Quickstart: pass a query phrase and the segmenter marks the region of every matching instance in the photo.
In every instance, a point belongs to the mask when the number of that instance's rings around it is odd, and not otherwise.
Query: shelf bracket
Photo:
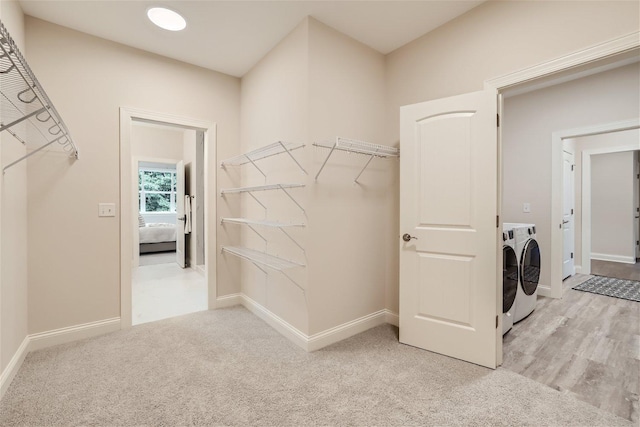
[[[267,210],[267,208],[252,192],[248,192],[249,195],[261,206],[266,210]]]
[[[305,252],[305,249],[286,231],[282,228],[279,229],[297,246],[304,252]]]
[[[268,240],[252,226],[247,224],[247,227],[250,229],[257,235],[265,242]]]
[[[282,147],[283,149],[291,158],[298,166],[305,175],[309,174],[307,172],[292,154],[290,150],[286,147],[282,141],[278,141],[278,142]]]
[[[40,151],[64,137],[66,135],[63,135],[59,137],[38,148],[24,156],[23,156],[11,163],[4,167],[3,168],[3,173],[8,169],[14,165],[24,160]]]
[[[278,185],[278,186],[293,202],[300,208],[302,212],[305,212],[305,210],[291,195],[282,185]]]
[[[21,122],[39,114],[47,110],[45,106],[41,108],[12,122],[6,125],[1,126],[0,128],[0,132],[13,126]]]
[[[262,174],[265,179],[266,179],[266,175],[257,165],[247,154],[246,156],[245,156],[250,163]]]
[[[304,293],[306,298],[306,293],[304,288],[301,286],[287,274],[283,271],[279,271],[289,280]]]
[[[334,143],[334,144],[331,148],[329,153],[325,159],[319,170],[316,175],[314,179],[317,180],[318,178],[318,177],[324,168],[329,159],[334,151],[336,147],[337,143]]]
[[[362,174],[364,171],[368,166],[375,156],[373,155],[370,156],[370,157],[354,180],[354,183],[358,183],[358,179]]]

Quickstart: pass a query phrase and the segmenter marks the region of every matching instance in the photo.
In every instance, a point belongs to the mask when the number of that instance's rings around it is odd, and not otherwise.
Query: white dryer
[[[513,314],[513,322],[516,323],[522,320],[532,313],[536,306],[537,300],[537,291],[540,273],[541,259],[539,246],[536,240],[536,231],[535,224],[507,223],[504,225],[513,227],[515,240],[516,252],[518,257],[519,273],[519,284],[514,305]]]
[[[516,254],[515,238],[514,229],[504,226],[502,235],[503,241],[503,302],[502,331],[504,336],[512,327],[514,316],[513,309],[519,283],[519,269],[518,258]]]

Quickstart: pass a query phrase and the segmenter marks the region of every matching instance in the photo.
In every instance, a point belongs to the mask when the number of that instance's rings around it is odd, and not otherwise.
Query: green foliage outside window
[[[139,169],[139,208],[140,212],[175,212],[176,186],[176,175],[175,171],[168,171]]]

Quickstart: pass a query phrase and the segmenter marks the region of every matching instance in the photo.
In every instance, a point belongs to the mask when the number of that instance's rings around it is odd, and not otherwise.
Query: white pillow
[[[138,217],[139,227],[145,227],[146,225],[145,221],[141,214],[139,213]]]

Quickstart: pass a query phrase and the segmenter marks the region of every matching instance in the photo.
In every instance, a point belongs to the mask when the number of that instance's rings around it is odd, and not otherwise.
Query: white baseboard
[[[243,294],[240,296],[243,306],[260,318],[291,341],[306,351],[315,351],[385,323],[389,323],[398,326],[398,315],[388,310],[384,309],[315,334],[310,336],[299,330],[254,300]]]
[[[628,256],[616,255],[596,253],[591,253],[591,259],[615,262],[631,264],[635,264],[636,260],[635,256]]]
[[[549,297],[553,296],[551,294],[551,287],[547,285],[544,285],[538,284],[537,291],[539,296]]]
[[[308,336],[254,300],[243,294],[241,295],[242,305],[254,314],[263,320],[277,331],[304,350],[308,351]]]
[[[121,319],[118,317],[100,321],[87,323],[59,329],[33,334],[29,336],[29,351],[32,351],[49,347],[55,345],[61,344],[117,331],[121,329]]]
[[[29,336],[26,336],[6,367],[0,375],[0,400],[3,397],[20,368],[28,353],[29,342],[30,340]]]
[[[213,309],[217,309],[222,308],[229,307],[242,304],[242,294],[238,293],[223,296],[216,298]]]
[[[399,314],[386,309],[385,312],[385,317],[386,323],[399,327]]]
[[[573,268],[575,269],[575,273],[578,274],[582,274],[582,267],[581,265],[577,265]]]
[[[362,317],[312,335],[307,338],[307,351],[314,351],[343,340],[377,326],[386,323],[387,310],[381,310]]]

